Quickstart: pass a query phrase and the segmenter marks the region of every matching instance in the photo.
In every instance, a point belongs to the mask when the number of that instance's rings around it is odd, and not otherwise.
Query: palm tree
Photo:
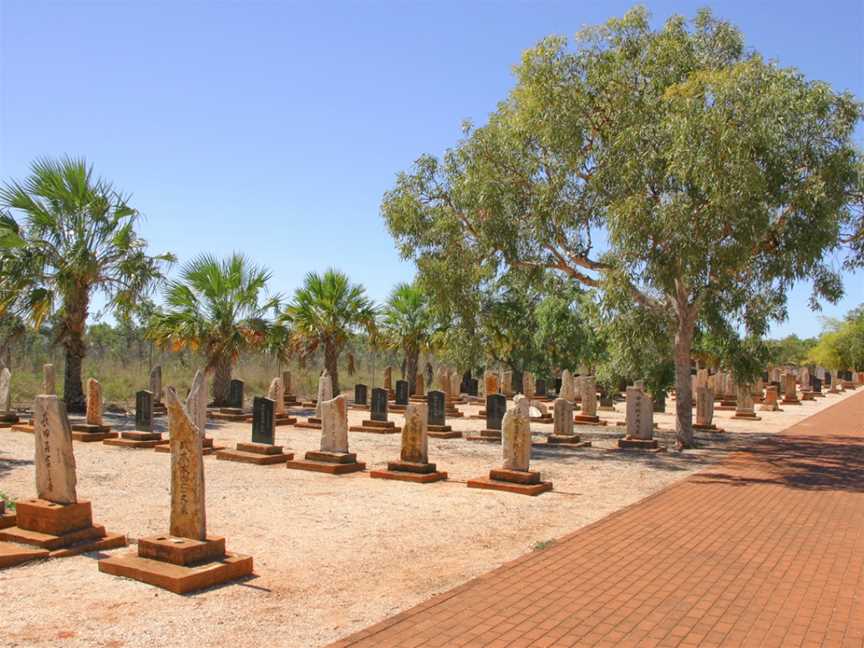
[[[136,234],[135,227],[139,214],[128,202],[129,198],[104,179],[94,177],[92,168],[85,160],[66,157],[58,160],[40,159],[31,164],[31,175],[22,182],[10,181],[0,191],[0,208],[3,212],[0,238],[3,272],[0,278],[0,312],[15,312],[24,316],[37,328],[47,316],[55,315],[55,340],[65,348],[64,399],[70,411],[84,411],[85,405],[81,376],[86,347],[84,335],[93,293],[101,293],[105,297],[106,309],[124,315],[161,279],[164,266],[174,261],[173,255],[148,256],[145,241]]]
[[[380,327],[383,339],[389,347],[401,350],[404,354],[406,372],[410,393],[414,394],[420,352],[429,348],[434,331],[434,322],[429,306],[427,295],[417,284],[401,283],[395,286],[382,310],[380,321]]]
[[[235,253],[222,261],[209,254],[202,254],[183,266],[179,278],[168,283],[164,292],[165,307],[151,318],[148,334],[158,345],[177,351],[186,348],[200,351],[205,355],[207,369],[214,372],[213,391],[215,405],[227,405],[233,366],[242,352],[264,347],[274,326],[267,317],[268,311],[276,313],[280,302],[278,295],[259,301],[270,276],[269,271],[254,265],[242,254]]]
[[[362,286],[351,283],[346,275],[332,268],[321,275],[313,272],[306,275],[303,287],[297,289],[293,300],[285,310],[282,320],[292,326],[291,348],[303,358],[307,357],[323,347],[325,367],[331,377],[334,395],[339,393],[338,364],[339,356],[352,334],[362,328],[371,333],[375,330],[376,310],[372,302],[368,299]]]

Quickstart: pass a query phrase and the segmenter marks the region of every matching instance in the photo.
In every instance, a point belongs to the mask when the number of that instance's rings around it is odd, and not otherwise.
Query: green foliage
[[[378,328],[382,342],[391,348],[406,350],[412,349],[418,351],[428,350],[435,331],[435,321],[428,302],[428,298],[423,289],[417,284],[399,283],[394,288],[380,312]]]
[[[864,306],[860,306],[848,313],[846,317],[841,321],[826,320],[826,329],[808,352],[806,358],[808,362],[820,365],[833,370],[842,370],[851,369],[857,371],[864,371]]]
[[[778,340],[768,340],[766,343],[769,350],[769,360],[772,364],[781,365],[787,364],[796,365],[800,365],[805,363],[812,349],[817,343],[817,338],[800,338],[794,334]]]
[[[546,294],[537,305],[535,311],[536,329],[532,340],[543,365],[534,369],[551,376],[566,368],[575,369],[583,366],[590,371],[604,358],[607,344],[605,331],[592,325],[599,318],[599,306],[596,293],[585,292],[576,285],[550,280],[551,286],[546,286]]]

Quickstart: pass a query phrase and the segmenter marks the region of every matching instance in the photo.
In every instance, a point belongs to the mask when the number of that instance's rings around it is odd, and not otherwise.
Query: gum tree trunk
[[[695,309],[688,305],[682,305],[677,310],[677,325],[674,344],[675,367],[676,407],[676,444],[679,449],[691,448],[695,447],[692,424],[692,404],[691,353],[695,324]]]

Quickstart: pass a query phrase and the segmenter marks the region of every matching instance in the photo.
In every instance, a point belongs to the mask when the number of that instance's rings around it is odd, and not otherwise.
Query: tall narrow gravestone
[[[657,440],[653,438],[653,408],[651,398],[647,396],[640,387],[628,387],[626,393],[626,418],[627,436],[619,440],[618,445],[620,449],[642,449],[655,450],[659,449]]]
[[[252,557],[225,552],[225,538],[207,534],[205,503],[205,490],[202,433],[172,387],[165,390],[171,451],[171,504],[169,516],[169,533],[139,539],[137,553],[113,556],[99,562],[100,572],[134,579],[180,594],[198,590],[243,577],[253,573]]]
[[[575,415],[574,420],[575,424],[590,425],[606,425],[607,421],[601,421],[597,413],[597,393],[596,380],[594,376],[584,376],[580,378],[581,392],[581,410],[579,414]]]
[[[274,377],[271,382],[268,391],[267,398],[273,401],[274,405],[274,426],[284,426],[293,425],[297,422],[296,418],[289,415],[286,409],[285,400],[285,392],[282,379],[278,377]]]
[[[547,444],[557,446],[575,448],[592,446],[590,441],[582,442],[580,436],[574,433],[574,406],[572,402],[563,398],[556,398],[553,404],[553,433],[547,437]]]
[[[797,396],[796,383],[796,376],[792,373],[784,373],[781,378],[781,383],[783,387],[783,396],[782,405],[800,405],[801,403]]]
[[[131,448],[152,448],[168,442],[162,440],[162,434],[154,430],[153,419],[153,394],[148,391],[142,390],[136,393],[135,430],[122,431],[119,438],[108,438],[102,442],[107,445]]]
[[[468,480],[467,484],[469,488],[497,490],[535,496],[552,489],[552,482],[542,481],[540,473],[530,470],[530,463],[532,443],[529,412],[530,400],[521,395],[514,397],[514,407],[506,412],[502,420],[502,429],[503,433],[502,446],[503,460],[501,468],[490,470],[488,477],[482,477]]]
[[[228,407],[235,409],[242,409],[244,405],[244,388],[245,386],[243,381],[238,379],[232,379],[229,384],[229,388]]]
[[[233,379],[229,382],[226,406],[220,408],[216,411],[210,414],[214,419],[232,422],[239,422],[247,420],[247,416],[243,409],[244,405],[244,390],[245,386],[243,381],[238,379]]]
[[[536,383],[534,375],[532,372],[524,372],[522,376],[522,392],[527,399],[533,399],[536,395]]]
[[[393,395],[392,374],[392,366],[388,366],[384,368],[383,381],[383,388],[387,391],[388,398]]]
[[[357,461],[356,454],[349,452],[348,437],[347,404],[343,395],[321,403],[322,423],[320,450],[307,452],[303,460],[289,460],[286,464],[287,468],[332,474],[344,474],[365,470],[365,464]],[[373,389],[372,399],[374,404],[376,391],[384,391],[385,403],[387,395],[385,390]]]
[[[321,403],[333,398],[332,389],[332,380],[326,369],[319,376],[315,409],[315,416],[310,416],[304,421],[296,423],[296,427],[312,429],[321,429]]]
[[[395,422],[388,420],[388,391],[382,388],[374,388],[371,395],[370,418],[362,421],[362,424],[358,426],[351,426],[349,431],[356,432],[364,432],[382,434],[392,434],[401,432],[401,428],[395,426]]]
[[[760,411],[781,411],[778,402],[778,388],[774,385],[768,385],[765,390],[765,396],[763,402],[760,407]]]
[[[447,478],[447,473],[438,471],[435,464],[428,462],[427,416],[427,405],[422,403],[410,403],[405,410],[405,420],[402,430],[402,438],[400,460],[388,462],[386,470],[375,470],[370,473],[370,477],[418,483],[429,483],[442,480]]]
[[[693,425],[693,429],[716,432],[723,432],[713,423],[714,407],[714,394],[708,386],[706,379],[705,384],[697,386],[696,393],[696,420]]]
[[[503,417],[506,411],[506,397],[502,394],[493,394],[486,397],[486,405],[485,412],[486,422],[485,429],[481,431],[479,435],[470,435],[466,437],[468,440],[496,442],[501,439],[501,429]]]
[[[736,399],[736,410],[733,418],[740,419],[745,419],[758,421],[761,418],[755,414],[755,408],[751,385],[746,383],[738,383],[736,386],[737,390]]]
[[[358,407],[362,407],[364,409],[368,408],[367,396],[368,390],[368,386],[364,384],[356,384],[354,392],[354,406]]]
[[[547,395],[547,390],[546,381],[543,379],[536,379],[536,396],[541,399],[545,399]]]
[[[149,390],[153,397],[153,405],[154,413],[160,415],[164,414],[166,411],[164,403],[162,401],[162,394],[163,390],[162,383],[162,369],[159,364],[151,369],[149,377]]]
[[[202,450],[205,455],[213,454],[224,449],[224,446],[215,446],[212,438],[206,435],[206,429],[208,418],[208,395],[205,371],[198,368],[193,379],[186,401],[187,411],[193,422],[201,431]],[[158,453],[170,454],[171,450],[170,444],[157,445],[154,450]]]
[[[498,393],[499,389],[497,375],[493,372],[487,370],[484,375],[484,395],[487,396]]]
[[[289,370],[282,370],[282,383],[284,391],[284,396],[283,398],[285,405],[289,407],[298,405],[297,397],[293,392],[293,383],[292,372]]]
[[[43,365],[43,378],[41,388],[41,393],[48,395],[56,395],[56,386],[55,369],[53,364],[48,363]]]
[[[461,438],[462,432],[452,430],[452,427],[446,423],[446,398],[444,392],[437,390],[431,390],[426,394],[428,415],[427,424],[428,436],[435,438]]]
[[[560,378],[561,382],[559,390],[559,397],[571,401],[575,401],[575,388],[572,374],[568,369],[563,370]]]
[[[409,385],[407,381],[403,380],[396,380],[395,399],[395,404],[403,407],[408,404],[409,396]]]
[[[251,442],[238,442],[235,449],[220,450],[217,454],[217,459],[259,465],[267,465],[283,463],[293,458],[293,453],[284,453],[282,446],[275,445],[275,403],[272,399],[260,397],[254,397],[253,404],[252,437]]]
[[[78,499],[76,468],[70,427],[64,403],[54,395],[37,395],[34,402],[34,459],[36,498],[16,502],[16,518],[14,526],[0,529],[0,566],[7,567],[38,558],[73,556],[81,553],[125,546],[126,540],[123,535],[108,534],[101,525],[93,525],[91,503]]]
[[[72,425],[72,438],[77,441],[90,442],[102,441],[109,438],[117,438],[118,434],[111,432],[110,426],[103,425],[102,412],[102,392],[100,383],[92,377],[87,380],[86,393],[86,417],[83,423],[79,422]]]
[[[12,411],[11,396],[11,371],[5,366],[0,369],[0,429],[10,427],[19,422],[19,417]]]

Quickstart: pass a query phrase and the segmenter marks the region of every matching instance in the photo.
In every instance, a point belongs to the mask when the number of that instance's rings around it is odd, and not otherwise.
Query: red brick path
[[[807,646],[864,646],[864,392],[815,415],[749,451],[737,453],[718,466],[684,480],[636,504],[565,537],[547,549],[528,555],[334,644],[338,646],[388,647],[479,646],[489,647],[552,646]]]

